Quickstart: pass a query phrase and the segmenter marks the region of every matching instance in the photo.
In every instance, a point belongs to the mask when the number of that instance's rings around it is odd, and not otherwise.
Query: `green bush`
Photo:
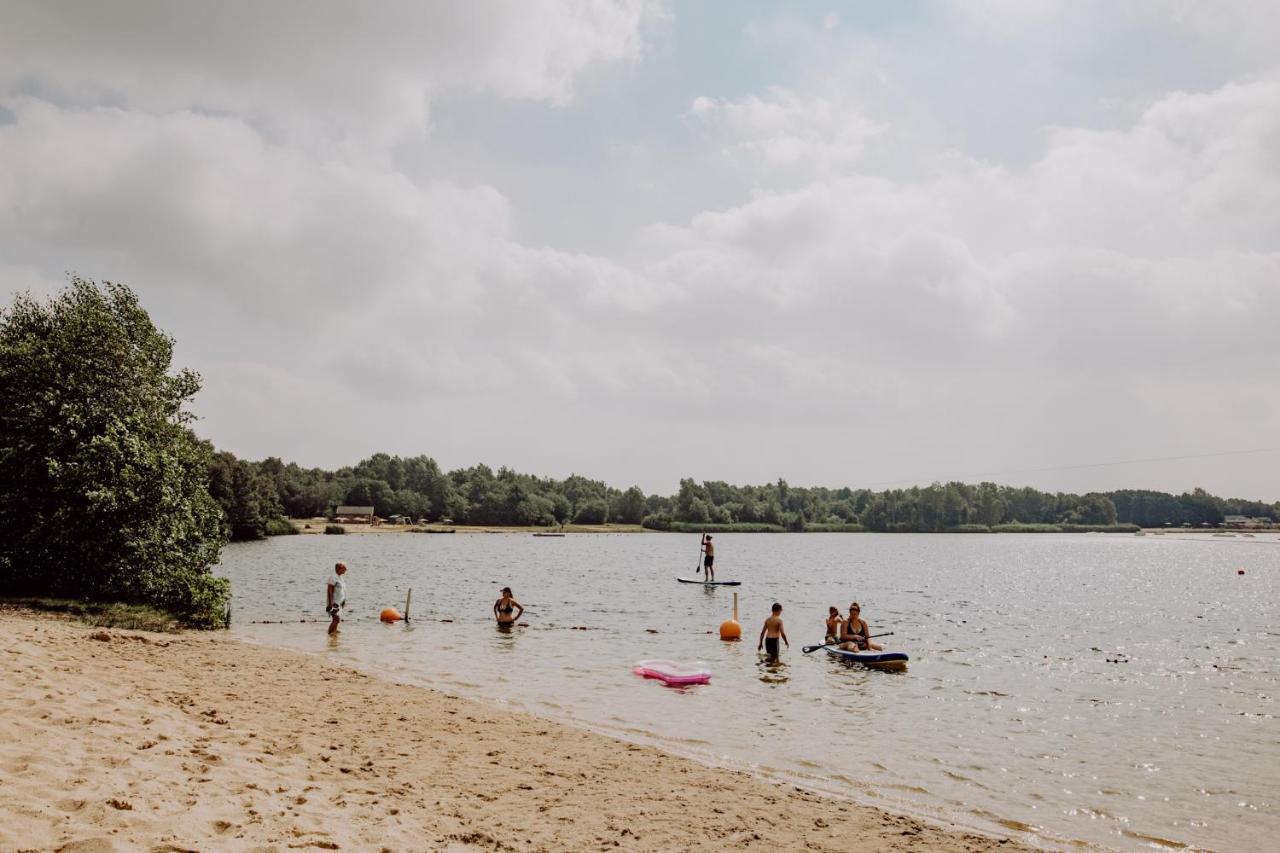
[[[765,532],[787,532],[786,528],[780,525],[763,523],[734,523],[722,524],[712,523],[700,524],[696,523],[672,521],[667,529],[673,532],[690,533]]]
[[[225,538],[221,512],[207,490],[210,450],[187,428],[193,417],[185,408],[200,386],[199,376],[185,369],[170,373],[174,341],[156,328],[134,294],[124,285],[95,283],[75,277],[61,295],[44,304],[21,294],[0,315],[0,525],[0,587],[10,594],[147,605],[176,613],[190,624],[206,628],[223,624],[230,583],[211,574]]]
[[[866,532],[866,528],[856,523],[840,522],[825,522],[821,523],[810,523],[805,526],[805,532]]]
[[[172,613],[146,605],[77,601],[38,597],[21,598],[0,598],[0,610],[12,607],[38,611],[68,614],[87,624],[97,627],[164,632],[173,632],[180,629],[183,621]]]
[[[988,526],[984,524],[969,523],[971,524],[963,524],[948,528],[944,532],[951,533],[991,533],[992,529]]]
[[[1055,533],[1062,532],[1062,526],[1055,524],[1026,524],[1014,522],[1011,523],[992,525],[991,531],[997,533]]]
[[[1065,532],[1079,533],[1084,532],[1111,533],[1132,533],[1140,529],[1136,524],[1061,524],[1061,529]]]
[[[334,524],[327,524],[324,529],[324,534],[329,535],[342,535],[346,533],[345,529],[342,525]]]
[[[299,533],[298,529],[287,519],[280,517],[274,517],[268,519],[265,524],[265,533],[267,536],[290,535],[294,535]]]

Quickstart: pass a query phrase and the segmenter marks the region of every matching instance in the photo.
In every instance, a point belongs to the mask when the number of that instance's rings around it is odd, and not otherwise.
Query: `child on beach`
[[[779,638],[783,641],[789,650],[789,641],[786,636],[781,616],[782,608],[781,603],[773,603],[771,615],[765,621],[761,631],[758,646],[758,652],[763,646],[769,658],[776,661],[779,657]]]

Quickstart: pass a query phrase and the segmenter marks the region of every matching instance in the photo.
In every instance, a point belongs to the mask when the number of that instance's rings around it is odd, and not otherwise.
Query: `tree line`
[[[1198,489],[1179,495],[1142,489],[1074,494],[984,483],[973,485],[957,482],[891,490],[791,486],[784,480],[757,486],[682,479],[675,495],[646,494],[636,485],[623,490],[576,474],[562,480],[481,465],[446,472],[429,456],[400,457],[379,452],[353,466],[330,471],[285,463],[274,457],[251,464],[224,452],[215,454],[211,488],[226,512],[233,539],[264,535],[272,518],[283,513],[295,518],[331,516],[339,505],[372,506],[379,517],[401,516],[418,521],[500,526],[554,526],[566,524],[640,524],[656,530],[715,529],[813,531],[947,532],[1055,526],[1062,529],[1096,529],[1220,524],[1227,514],[1280,520],[1280,503],[1221,498]]]

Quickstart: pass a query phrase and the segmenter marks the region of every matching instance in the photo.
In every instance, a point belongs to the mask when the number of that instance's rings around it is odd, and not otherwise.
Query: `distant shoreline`
[[[873,531],[853,525],[831,525],[813,524],[800,531],[789,530],[781,526],[757,524],[718,524],[696,525],[675,522],[669,530],[661,530],[634,524],[569,524],[559,527],[440,524],[436,523],[415,525],[336,523],[321,518],[299,519],[288,519],[301,535],[324,534],[326,527],[341,527],[345,533],[358,535],[410,533],[429,534],[492,534],[525,535],[593,534],[702,533],[879,533],[902,534],[907,533],[971,535],[976,534],[1039,533],[1087,533],[1132,534],[1140,532],[1212,532],[1223,528],[1141,528],[1132,524],[1109,525],[1062,525],[1032,524],[970,525],[938,531],[901,530]]]

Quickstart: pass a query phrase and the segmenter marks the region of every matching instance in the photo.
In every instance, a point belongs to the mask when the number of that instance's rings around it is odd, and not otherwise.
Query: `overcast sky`
[[[575,473],[670,494],[682,478],[878,487],[978,478],[1065,491],[1141,487],[1280,500],[1280,2],[1143,2],[658,3],[642,2],[275,3],[0,2],[0,293],[55,294],[69,272],[129,284],[178,346],[178,362],[203,374],[198,432],[236,455],[335,467],[381,452],[433,455],[447,469],[483,462],[559,478]]]

